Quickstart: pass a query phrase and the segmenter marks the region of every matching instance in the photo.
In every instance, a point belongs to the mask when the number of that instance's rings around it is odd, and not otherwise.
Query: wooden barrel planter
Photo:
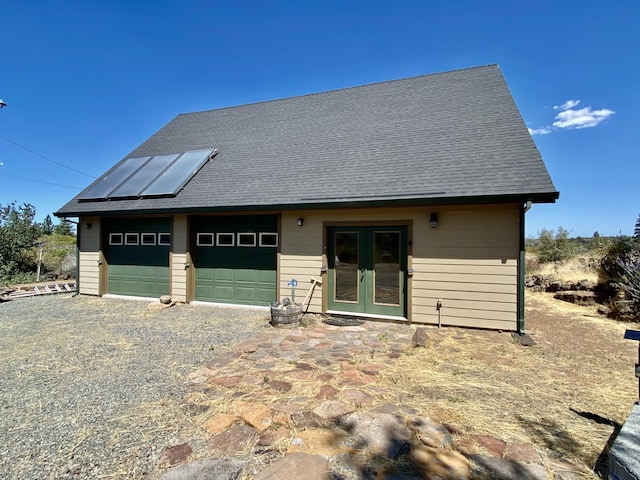
[[[303,308],[301,304],[290,304],[286,305],[279,304],[271,306],[271,325],[278,327],[291,327],[299,325],[303,314]]]

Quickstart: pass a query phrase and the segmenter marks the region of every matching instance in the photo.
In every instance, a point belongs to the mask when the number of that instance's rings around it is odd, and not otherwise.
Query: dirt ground
[[[640,329],[640,324],[627,324],[600,316],[594,307],[581,307],[553,299],[552,294],[526,292],[526,329],[537,345],[526,347],[516,343],[509,332],[428,327],[429,348],[411,348],[408,344],[399,357],[381,370],[373,387],[384,391],[384,402],[410,406],[435,421],[453,425],[463,436],[486,435],[511,443],[520,442],[534,445],[545,457],[574,463],[584,468],[583,478],[596,479],[606,471],[606,450],[638,397],[638,382],[634,375],[634,365],[638,358],[638,343],[622,338],[626,329]],[[153,472],[160,450],[142,459],[130,452],[145,452],[143,445],[172,445],[204,434],[201,425],[182,411],[185,400],[184,375],[241,341],[265,331],[257,322],[253,332],[246,331],[246,319],[225,319],[210,318],[209,310],[186,305],[155,315],[131,303],[79,297],[73,301],[76,309],[47,307],[35,309],[60,316],[59,321],[42,325],[60,332],[43,342],[28,342],[29,347],[43,346],[38,356],[29,355],[34,368],[25,369],[25,332],[15,331],[15,353],[22,387],[32,389],[23,394],[33,403],[43,384],[41,377],[29,384],[25,374],[44,375],[53,387],[43,392],[57,401],[42,405],[64,407],[66,417],[60,413],[56,418],[67,418],[70,407],[61,402],[64,383],[60,377],[68,373],[75,386],[68,398],[76,412],[87,418],[87,409],[74,404],[82,398],[92,398],[96,376],[106,382],[104,390],[116,420],[124,419],[122,398],[132,401],[131,365],[143,368],[133,385],[140,387],[141,395],[137,405],[126,407],[145,414],[125,417],[133,433],[132,421],[139,417],[145,428],[139,431],[158,433],[158,438],[132,439],[120,443],[140,471]],[[72,440],[86,430],[73,461],[96,461],[96,451],[104,452],[103,467],[105,478],[134,478],[107,468],[110,456],[116,461],[125,453],[103,451],[102,420],[68,433]],[[21,454],[7,452],[5,468],[15,468],[16,459],[24,458],[28,447],[16,440],[4,444],[16,444]],[[95,326],[87,337],[88,304],[95,306]],[[148,401],[149,388],[159,399],[169,391],[176,393],[169,400]],[[62,441],[60,428],[50,431],[53,447]],[[241,338],[229,337],[232,325],[243,325]],[[7,368],[11,343],[5,335],[3,356]],[[44,424],[42,406],[38,406],[33,425]],[[9,384],[3,398],[25,413],[19,401],[8,399]],[[92,396],[72,394],[83,388],[85,379]],[[80,315],[84,320],[77,336],[71,336]],[[64,478],[59,476],[10,476],[6,478]],[[4,307],[19,307],[29,300],[18,300]],[[106,404],[96,403],[96,409],[103,417]],[[100,375],[99,366],[109,367],[109,375]],[[110,340],[102,342],[100,332],[104,329]],[[84,358],[91,367],[75,365]],[[193,350],[188,350],[182,340],[191,342]],[[20,328],[25,322],[6,323]],[[0,451],[0,468],[5,453]],[[18,309],[10,317],[18,318]],[[5,383],[13,376],[5,374]],[[48,462],[58,468],[51,457]],[[131,316],[138,310],[145,313]]]
[[[605,470],[607,449],[637,398],[638,382],[634,375],[634,365],[638,357],[638,342],[623,339],[625,329],[640,329],[640,325],[622,323],[599,315],[594,307],[581,307],[553,299],[552,294],[527,292],[526,309],[526,328],[537,344],[526,348],[519,344],[507,333],[470,330],[430,330],[432,342],[429,348],[410,351],[384,372],[383,380],[394,385],[395,401],[413,405],[440,422],[453,424],[467,434],[490,435],[504,440],[531,443],[551,457],[578,464],[601,475]]]

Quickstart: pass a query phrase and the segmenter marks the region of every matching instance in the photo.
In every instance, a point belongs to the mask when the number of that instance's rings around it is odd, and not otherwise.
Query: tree
[[[42,245],[42,261],[43,273],[49,272],[58,276],[64,273],[69,267],[65,267],[65,263],[69,264],[69,259],[73,258],[75,262],[75,252],[76,240],[74,236],[70,235],[62,235],[55,233],[42,237],[39,241]],[[34,253],[40,248],[36,247],[33,251]]]
[[[569,237],[570,232],[562,227],[558,227],[557,232],[554,234],[553,230],[543,229],[539,232],[539,245],[537,251],[539,262],[543,263],[562,262],[572,257],[575,252]]]
[[[74,236],[74,233],[69,222],[63,221],[65,220],[61,220],[58,224],[53,227],[53,233],[57,235],[66,236]]]
[[[40,235],[49,235],[53,233],[54,229],[52,220],[50,215],[47,215],[44,220],[40,225]]]
[[[29,252],[38,238],[40,231],[39,225],[34,222],[36,212],[33,206],[25,203],[18,208],[14,202],[6,206],[0,205],[0,277],[9,277],[22,272],[34,271],[35,262]]]

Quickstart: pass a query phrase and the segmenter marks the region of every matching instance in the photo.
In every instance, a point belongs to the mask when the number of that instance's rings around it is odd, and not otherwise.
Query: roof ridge
[[[495,63],[481,65],[444,71],[398,78],[390,80],[386,80],[339,88],[317,92],[313,92],[304,94],[259,101],[251,102],[244,104],[215,108],[191,112],[179,113],[175,118],[206,113],[216,111],[220,111],[273,103],[295,99],[309,97],[331,93],[345,91],[367,87],[386,84],[392,84],[398,82],[404,82],[421,78],[431,77],[450,74],[467,71],[492,67],[496,67],[500,70],[499,64]]]

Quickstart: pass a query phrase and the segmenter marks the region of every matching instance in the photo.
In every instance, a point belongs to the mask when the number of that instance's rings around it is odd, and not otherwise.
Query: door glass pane
[[[374,233],[374,298],[374,302],[378,304],[385,304],[400,305],[400,232],[394,231],[379,231]]]
[[[358,232],[337,232],[334,234],[335,256],[334,263],[335,279],[335,300],[354,302],[358,302],[359,266],[359,236]]]

